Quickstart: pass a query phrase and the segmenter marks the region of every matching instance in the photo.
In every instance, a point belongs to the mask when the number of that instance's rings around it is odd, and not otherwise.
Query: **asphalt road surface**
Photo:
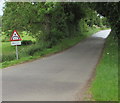
[[[110,32],[110,30],[104,30],[99,32],[84,40],[75,46],[63,52],[47,57],[30,62],[21,64],[3,69],[2,74],[2,97],[3,101],[75,101],[78,99],[75,97],[79,97],[81,94],[83,89],[90,78],[99,59],[103,48],[104,47],[105,39],[108,35]],[[79,96],[77,95],[80,94]]]

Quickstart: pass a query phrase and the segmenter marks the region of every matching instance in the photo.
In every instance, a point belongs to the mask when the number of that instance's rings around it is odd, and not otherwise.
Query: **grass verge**
[[[71,47],[72,46],[73,46],[78,43],[82,40],[94,33],[95,33],[101,30],[100,28],[94,28],[90,30],[88,31],[90,32],[84,32],[84,34],[77,37],[72,38],[68,38],[64,39],[59,43],[51,48],[46,48],[41,51],[42,50],[38,50],[39,48],[39,46],[36,46],[36,49],[34,45],[29,48],[28,48],[28,51],[29,53],[30,51],[29,49],[32,49],[34,47],[37,51],[33,54],[35,55],[29,56],[28,53],[26,54],[25,55],[23,54],[27,52],[22,53],[24,52],[19,53],[23,56],[18,60],[13,60],[2,62],[2,68],[4,68],[14,65],[28,61],[34,60],[40,58],[44,56],[53,54],[64,50]],[[27,50],[27,47],[24,49],[23,47],[24,51]],[[6,50],[6,49],[9,47],[5,48],[5,52]],[[13,46],[12,49],[15,49]],[[14,58],[16,57],[11,57]]]
[[[96,74],[95,78],[92,83],[90,90],[92,95],[92,99],[96,101],[118,101],[118,42],[115,38],[114,40],[113,34],[115,33],[112,32],[107,39],[105,47],[102,58],[99,64],[96,69]]]

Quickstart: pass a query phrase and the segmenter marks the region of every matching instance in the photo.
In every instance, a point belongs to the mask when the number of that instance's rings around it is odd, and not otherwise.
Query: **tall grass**
[[[113,33],[111,33],[111,34],[108,38],[106,43],[105,48],[102,59],[101,59],[100,63],[97,68],[96,72],[96,76],[92,84],[91,90],[93,97],[96,101],[117,101],[118,99],[118,43],[117,39],[114,38]]]

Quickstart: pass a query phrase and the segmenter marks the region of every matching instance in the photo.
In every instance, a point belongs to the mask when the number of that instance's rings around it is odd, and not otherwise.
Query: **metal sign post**
[[[16,44],[16,58],[18,61],[18,49]]]
[[[16,46],[16,58],[18,60],[19,59],[18,52],[18,47],[17,46],[20,45],[21,45],[21,40],[20,36],[17,32],[15,29],[11,37],[10,38],[11,44],[12,46]]]

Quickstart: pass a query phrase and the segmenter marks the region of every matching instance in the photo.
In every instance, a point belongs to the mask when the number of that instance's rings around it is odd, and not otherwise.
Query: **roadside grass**
[[[19,52],[19,58],[20,56],[19,60],[15,60],[16,59],[15,54],[15,47],[10,45],[10,42],[3,42],[2,49],[3,55],[2,53],[3,57],[2,58],[4,62],[2,62],[2,68],[3,68],[14,65],[28,61],[29,61],[40,58],[44,56],[53,54],[64,50],[71,47],[72,46],[73,46],[78,43],[82,40],[94,33],[95,33],[101,30],[100,28],[93,28],[91,29],[87,32],[85,32],[81,35],[77,37],[72,38],[68,38],[64,39],[59,43],[51,48],[47,48],[47,43],[31,44],[33,45],[25,46],[18,46]],[[5,61],[4,59],[5,57]],[[13,60],[11,60],[12,58]]]
[[[102,58],[100,61],[100,62],[96,69],[96,75],[93,81],[91,86],[90,91],[92,95],[92,99],[96,101],[118,101],[118,41],[113,37],[113,33],[111,33],[107,39],[105,46],[105,47]]]

